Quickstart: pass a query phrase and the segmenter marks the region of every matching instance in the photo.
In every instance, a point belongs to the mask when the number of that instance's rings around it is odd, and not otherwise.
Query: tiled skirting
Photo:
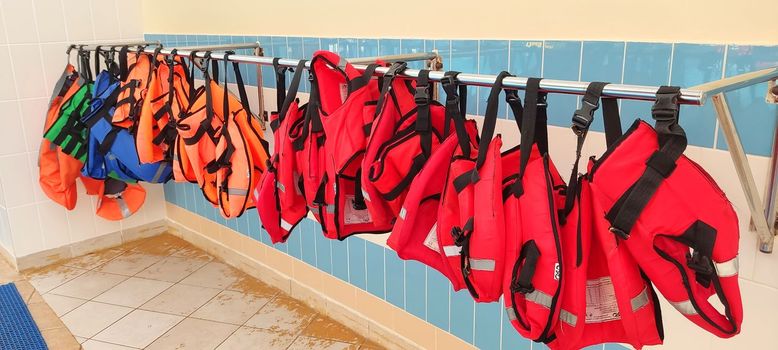
[[[209,220],[169,202],[167,208],[169,232],[185,240],[247,273],[282,290],[295,298],[305,301],[308,305],[390,349],[476,349],[472,345],[351,284],[347,283],[304,262],[261,243],[232,229]]]

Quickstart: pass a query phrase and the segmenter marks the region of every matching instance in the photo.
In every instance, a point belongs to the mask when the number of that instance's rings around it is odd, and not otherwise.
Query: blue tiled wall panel
[[[419,53],[426,52],[425,47],[425,43],[423,39],[401,39],[401,53],[405,54],[412,53]],[[408,62],[408,68],[418,69],[422,69],[424,66],[424,61],[416,61],[412,62]]]
[[[598,81],[602,82],[621,83],[624,59],[625,46],[625,42],[584,42],[581,61],[581,80],[591,82]],[[603,123],[602,108],[595,113],[595,119],[590,130],[603,131]]]
[[[384,262],[385,256],[384,252],[385,248],[374,243],[370,242],[366,242],[366,290],[370,293],[380,298],[385,299],[385,286],[386,282],[385,271],[385,266]]]
[[[428,267],[427,270],[427,293],[426,298],[427,312],[427,321],[441,329],[449,330],[449,291],[451,290],[450,283],[444,276],[437,271]]]
[[[503,312],[499,302],[476,304],[474,319],[474,344],[481,349],[499,349],[500,343],[501,317]]]
[[[358,57],[373,57],[379,55],[378,46],[378,39],[358,39]]]
[[[579,80],[579,73],[582,43],[579,41],[546,41],[544,45],[543,56],[544,54],[543,73],[543,78],[562,80]],[[578,97],[570,95],[552,94],[548,96],[548,121],[550,125],[569,127],[571,123],[571,118],[576,108]]]
[[[478,40],[451,40],[451,57],[448,64],[448,68],[451,70],[463,72],[478,72]],[[477,98],[477,89],[470,87],[468,90],[467,102],[468,100],[467,111],[468,114],[477,114],[478,101]]]
[[[670,84],[680,86],[693,86],[722,78],[723,64],[725,49],[725,45],[676,44],[674,50]],[[689,144],[706,147],[713,147],[716,119],[710,116],[715,116],[712,103],[701,107],[693,106],[682,106],[680,123],[685,129]]]
[[[383,56],[401,54],[401,39],[379,39],[379,54]]]
[[[349,241],[348,247],[349,265],[349,275],[350,283],[362,289],[366,289],[366,260],[365,256],[366,250],[366,242],[361,239],[353,239]]]
[[[422,319],[426,319],[426,266],[415,261],[406,261],[405,268],[405,310],[410,313]]]
[[[386,300],[399,308],[404,309],[405,307],[405,264],[392,249],[385,248],[385,278]]]
[[[467,290],[461,290],[455,293],[452,289],[450,293],[450,332],[464,341],[472,343],[474,335],[474,310],[475,304],[472,297]]]
[[[348,241],[333,241],[331,246],[332,250],[332,259],[333,265],[332,269],[333,275],[345,282],[349,282],[349,270],[348,247]],[[315,225],[318,225],[318,223],[312,220],[306,220],[311,222]]]
[[[626,53],[623,81],[626,84],[639,85],[653,85],[657,86],[669,84],[670,68],[672,56],[672,44],[660,43],[651,43],[627,42]],[[651,118],[650,114],[651,102],[622,100],[621,113],[622,124],[625,129],[631,125],[635,119],[639,118],[650,120]],[[707,118],[715,118],[715,116],[710,116]]]
[[[478,50],[478,74],[490,74],[495,75],[501,72],[509,69],[509,41],[505,40],[480,40]],[[485,115],[487,107],[487,102],[491,89],[482,87],[477,89],[478,93],[477,110],[479,115]],[[497,114],[498,118],[503,119],[507,117],[506,110],[507,110],[503,93],[498,100],[498,107]]]
[[[323,234],[316,234],[316,250],[317,254],[316,261],[316,266],[321,270],[330,274],[332,273],[332,252],[331,247],[332,241],[324,236]]]

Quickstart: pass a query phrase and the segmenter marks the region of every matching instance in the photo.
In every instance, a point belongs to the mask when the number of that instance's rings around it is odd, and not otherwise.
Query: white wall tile
[[[65,18],[67,29],[68,41],[73,42],[80,42],[94,40],[95,35],[93,28],[92,16],[90,8],[89,0],[68,0],[67,6],[64,7],[65,11]]]
[[[28,152],[27,155],[31,172],[33,185],[32,187],[33,195],[34,202],[49,201],[49,198],[45,194],[41,188],[39,182],[40,170],[38,164],[38,152]]]
[[[57,42],[66,41],[67,37],[64,12],[61,0],[34,0],[36,18],[37,22],[39,39],[40,42]]]
[[[33,5],[31,1],[9,0],[2,0],[2,15],[5,22],[5,26],[7,31],[8,43],[34,43],[38,41],[37,30],[34,25],[35,21]]]
[[[40,48],[38,44],[32,44],[28,45],[15,45],[9,46],[11,56],[12,64],[16,78],[16,85],[19,98],[28,98],[43,97],[47,94],[43,76]]]
[[[5,250],[14,255],[13,242],[13,238],[12,240],[10,225],[8,216],[7,211],[4,207],[0,207],[0,245],[2,245]]]
[[[40,219],[35,205],[27,205],[25,206],[8,208],[8,213],[14,246],[15,255],[19,257],[28,255],[43,250],[44,248],[40,224]]]
[[[11,208],[24,205],[32,204],[34,200],[32,189],[33,184],[31,172],[28,163],[28,156],[24,153],[15,155],[0,157],[0,180],[3,184],[4,193],[7,207]]]
[[[68,57],[65,53],[69,45],[68,43],[46,43],[41,45],[41,53],[46,86],[47,95],[51,94],[53,88],[63,72],[68,61]],[[76,67],[76,53],[74,50],[71,54],[72,58],[70,62]]]
[[[2,44],[6,44],[7,42],[5,24],[3,17],[2,2],[0,2],[0,45]]]
[[[23,128],[19,108],[19,103],[15,101],[0,102],[0,131],[0,156],[4,156],[21,153],[26,150],[24,134],[22,132]]]
[[[78,199],[75,208],[72,210],[67,212],[67,216],[72,242],[78,242],[92,238],[97,236],[95,226],[95,214],[90,197],[86,193],[82,183],[77,180],[78,188]]]
[[[117,8],[119,15],[119,20],[122,39],[134,39],[143,37],[143,21],[141,8],[137,3],[125,1],[117,1]]]
[[[69,232],[67,214],[67,210],[56,203],[51,201],[44,201],[36,204],[39,216],[41,220],[40,223],[44,243],[43,245],[45,249],[51,249],[71,244]]]
[[[143,184],[147,191],[147,196],[144,204],[146,215],[146,222],[151,222],[164,219],[166,216],[166,211],[163,187],[161,184]]]
[[[95,234],[99,236],[100,235],[116,232],[121,230],[121,221],[112,221],[104,219],[94,214],[94,220],[96,232]],[[97,203],[99,200],[99,196],[92,196],[88,199],[92,202],[91,203],[93,209],[93,213],[95,212],[97,207]],[[84,198],[85,202],[88,198]]]
[[[716,339],[712,342],[711,349],[718,350],[741,349],[774,349],[778,340],[775,330],[775,318],[778,313],[778,289],[773,288],[750,281],[741,280],[741,289],[744,312],[744,317],[740,334],[730,339]]]
[[[0,81],[0,101],[16,99],[17,97],[15,81],[11,64],[10,53],[7,46],[0,46],[0,77],[4,77]]]
[[[24,131],[27,147],[27,151],[37,153],[39,149],[40,142],[43,134],[43,129],[47,111],[48,98],[36,98],[38,99],[20,100],[21,120]]]
[[[100,40],[112,40],[119,39],[121,35],[120,33],[119,22],[116,5],[116,0],[91,0],[90,2],[95,35],[95,39]]]

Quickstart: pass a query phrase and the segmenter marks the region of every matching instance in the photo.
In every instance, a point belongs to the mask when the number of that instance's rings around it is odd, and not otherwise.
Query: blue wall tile
[[[474,313],[474,302],[472,297],[467,290],[461,290],[455,293],[452,289],[450,293],[450,333],[451,333],[467,342],[472,343],[473,341]]]
[[[358,39],[358,57],[373,57],[379,55],[378,46],[378,39]]]
[[[367,267],[366,272],[366,290],[370,293],[380,298],[385,299],[385,282],[386,280],[384,272],[384,252],[385,248],[374,243],[370,242],[366,242],[366,263]]]
[[[481,349],[498,349],[500,345],[500,328],[501,317],[503,312],[499,302],[492,303],[477,303],[475,310],[475,333],[474,344]]]
[[[250,209],[248,213],[248,236],[253,239],[259,241],[261,240],[260,235],[261,232],[260,227],[259,219],[257,214],[256,209]]]
[[[625,42],[617,42],[594,41],[592,42],[583,42],[583,51],[581,71],[581,80],[591,82],[599,81],[617,84],[621,83],[624,58]],[[590,130],[599,131],[604,131],[603,123],[602,108],[595,113],[595,118]]]
[[[379,39],[379,53],[381,56],[401,54],[401,43],[400,39]]]
[[[362,289],[366,289],[366,278],[365,241],[362,239],[350,239],[348,244],[349,264],[349,277],[350,283]]]
[[[321,38],[320,41],[320,46],[322,50],[325,50],[333,52],[338,52],[339,50],[338,43],[338,39],[336,38]]]
[[[301,251],[302,260],[308,264],[312,266],[316,266],[316,236],[314,232],[314,226],[317,226],[310,220],[304,220],[301,224],[301,239],[302,243],[301,247]]]
[[[349,282],[349,275],[348,252],[348,241],[333,241],[331,245],[332,253],[333,268],[332,266],[333,275],[345,282]],[[319,225],[317,221],[309,220],[314,223],[312,224]]]
[[[612,343],[605,343],[603,347],[604,350],[625,350],[629,348],[620,344]]]
[[[721,79],[725,45],[675,44],[671,78],[670,84],[685,87],[689,87],[716,80]],[[685,129],[689,144],[706,147],[713,147],[715,128],[716,123],[715,112],[711,103],[701,107],[697,106],[682,106],[680,117],[681,126]]]
[[[416,261],[408,260],[405,265],[405,310],[410,313],[422,319],[426,319],[426,302],[425,298],[426,288],[426,266]]]
[[[303,57],[308,60],[312,58],[314,53],[320,49],[320,39],[316,38],[305,37],[303,40]],[[304,77],[304,86],[301,91],[306,92],[306,93],[310,91],[310,84],[307,79],[307,74]]]
[[[543,47],[543,41],[510,41],[510,59],[509,70],[512,74],[523,77],[540,77],[542,73]]]
[[[264,87],[271,88],[275,88],[275,84],[276,85],[274,72],[272,66],[262,66],[263,83]],[[263,48],[265,56],[270,57],[277,57],[274,51],[274,47],[272,43],[272,38],[268,36],[259,36],[258,40]]]
[[[442,275],[437,271],[427,267],[427,290],[426,301],[427,307],[426,316],[426,320],[430,323],[444,330],[449,330],[449,292],[451,289],[449,280]]]
[[[478,73],[495,75],[502,71],[509,69],[509,42],[506,40],[482,40],[479,42],[478,65]],[[479,115],[485,115],[488,97],[490,93],[490,88],[482,87],[478,89],[478,104],[477,109]],[[502,119],[506,118],[506,104],[503,95],[500,96],[498,108],[498,118]]]
[[[404,309],[405,307],[405,277],[405,264],[396,254],[392,249],[384,249],[385,271],[386,276],[385,280],[386,286],[386,300],[399,308]]]
[[[423,39],[401,39],[401,53],[405,54],[412,53],[420,53],[425,52],[425,45]],[[422,69],[424,66],[424,61],[414,61],[412,62],[408,62],[408,67],[414,69]]]
[[[349,38],[344,39],[339,39],[338,44],[338,52],[340,56],[347,58],[352,58],[359,57],[359,44],[357,39]]]
[[[165,183],[163,186],[163,191],[165,198],[166,201],[171,203],[175,203],[175,183],[171,181],[172,182]],[[144,40],[148,40],[150,39],[146,39]]]
[[[316,242],[315,240],[316,248],[316,266],[321,270],[328,273],[332,273],[332,261],[331,240],[322,234],[316,234]]]
[[[448,66],[450,70],[465,72],[478,72],[478,40],[451,40],[451,58]],[[477,89],[471,87],[468,90],[468,99],[467,114],[477,114]]]
[[[670,67],[672,48],[672,44],[660,43],[645,43],[627,42],[626,55],[623,79],[624,84],[658,86],[669,84]],[[622,100],[621,113],[622,124],[625,130],[638,118],[651,119],[650,114],[651,102],[628,100]]]
[[[744,88],[727,94],[727,101],[732,112],[734,121],[746,153],[769,156],[772,145],[772,136],[776,126],[776,118],[778,111],[778,106],[764,103],[767,83],[763,83]],[[728,77],[778,65],[778,46],[749,46],[729,45],[725,75]],[[721,149],[727,149],[725,137],[720,132],[717,147]]]
[[[300,222],[292,231],[287,241],[288,247],[288,253],[292,256],[298,259],[302,260],[302,243],[303,245],[302,238],[300,232],[301,227],[303,227],[304,222]]]
[[[581,41],[546,41],[544,44],[544,57],[543,78],[562,80],[571,80],[575,81],[579,80],[580,55],[582,46]],[[577,106],[577,97],[572,95],[552,94],[548,96],[548,121],[550,125],[569,127],[571,123],[571,117]]]

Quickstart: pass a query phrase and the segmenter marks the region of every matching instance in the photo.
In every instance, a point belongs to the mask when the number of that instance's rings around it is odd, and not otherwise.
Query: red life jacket
[[[257,208],[260,221],[270,237],[273,243],[285,242],[294,228],[306,215],[308,211],[305,198],[301,188],[301,181],[292,140],[290,133],[292,126],[303,123],[306,106],[300,106],[296,96],[305,67],[306,60],[301,60],[297,67],[288,92],[285,92],[285,75],[286,69],[279,69],[276,59],[275,63],[277,84],[278,112],[270,115],[270,125],[274,138],[274,153],[268,162],[267,170],[260,183],[254,191],[254,201],[259,204]]]
[[[593,197],[603,209],[611,231],[622,245],[627,247],[647,276],[671,304],[688,319],[717,336],[727,338],[739,333],[742,320],[742,303],[738,283],[738,259],[739,228],[736,214],[725,194],[710,176],[697,164],[683,155],[687,142],[685,134],[678,122],[680,88],[675,87],[661,87],[657,93],[657,99],[651,113],[656,122],[655,128],[642,121],[636,121],[626,134],[597,161],[591,164],[588,177],[591,184]],[[724,308],[724,313],[719,312],[708,300],[715,294]]]
[[[391,230],[391,225],[374,222],[367,209],[360,185],[361,181],[362,162],[369,135],[369,131],[375,112],[375,104],[379,94],[377,80],[372,76],[377,64],[370,65],[362,74],[345,60],[332,52],[318,51],[311,60],[312,93],[311,98],[317,101],[313,104],[309,104],[309,108],[314,107],[324,133],[324,148],[316,148],[324,153],[319,159],[323,162],[325,172],[319,185],[315,201],[322,217],[325,234],[329,238],[342,240],[353,234],[362,233],[383,233]]]
[[[556,324],[559,317],[562,291],[565,285],[563,281],[563,257],[560,227],[558,216],[559,207],[564,203],[564,183],[548,155],[546,94],[538,92],[540,79],[529,78],[527,84],[523,115],[517,114],[516,121],[520,121],[521,137],[520,146],[503,154],[503,192],[505,215],[506,247],[506,265],[504,283],[504,299],[510,321],[521,335],[535,341],[547,343],[553,340]]]
[[[474,121],[465,121],[466,101],[467,92],[465,85],[456,85],[456,72],[447,72],[441,83],[447,94],[446,103],[446,112],[454,123],[457,133],[448,136],[427,161],[422,169],[411,184],[402,207],[399,212],[391,234],[386,242],[402,259],[419,261],[437,270],[451,281],[454,291],[466,288],[463,280],[456,275],[445,255],[452,254],[459,255],[459,248],[454,245],[441,247],[438,243],[437,217],[441,196],[446,180],[446,174],[455,150],[462,144],[467,146],[476,143],[477,128]]]
[[[376,110],[377,115],[373,124],[363,163],[362,182],[362,190],[371,217],[376,224],[391,225],[400,211],[411,183],[429,158],[446,138],[451,128],[451,122],[444,107],[436,101],[432,101],[428,70],[421,70],[414,86],[413,80],[395,79],[395,74],[405,69],[406,63],[395,63],[383,77],[383,84]]]
[[[562,274],[564,289],[556,332],[557,339],[549,345],[555,349],[576,349],[595,344],[610,342],[627,343],[638,349],[645,345],[661,344],[663,337],[661,311],[656,293],[630,251],[613,237],[603,216],[603,208],[593,196],[594,188],[589,174],[578,177],[578,162],[586,134],[595,110],[599,107],[600,96],[605,83],[591,83],[582,102],[582,108],[574,114],[574,129],[578,137],[575,163],[568,188],[565,209],[562,215],[564,223],[561,230],[563,251]],[[603,113],[607,141],[610,147],[618,143],[622,132],[616,99],[603,99]]]
[[[498,300],[502,292],[503,272],[505,261],[505,227],[502,196],[502,157],[501,150],[502,142],[500,134],[493,138],[496,123],[499,100],[503,79],[511,75],[506,72],[500,72],[489,96],[480,140],[478,144],[470,143],[461,143],[452,156],[448,169],[439,209],[437,226],[438,242],[458,280],[462,280],[475,300],[479,302],[490,302]],[[510,92],[505,94],[508,102],[515,103],[514,94]],[[446,251],[447,247],[454,247],[451,252]]]

